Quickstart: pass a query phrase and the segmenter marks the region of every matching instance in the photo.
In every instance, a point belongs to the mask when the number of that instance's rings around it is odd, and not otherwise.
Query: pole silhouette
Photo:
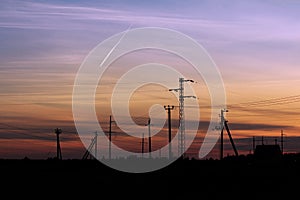
[[[87,149],[86,150],[82,158],[82,160],[84,160],[88,158],[90,155],[90,158],[92,158],[91,153],[93,147],[95,148],[94,151],[95,151],[94,154],[94,159],[97,159],[97,141],[98,133],[96,130],[94,138],[92,139],[91,143]]]
[[[112,123],[116,121],[114,121],[112,120],[112,116],[110,114],[109,123],[109,160],[111,160],[111,147],[112,137],[111,139],[112,131]]]
[[[144,132],[142,135],[142,159],[144,156]]]
[[[61,151],[60,142],[59,136],[62,132],[62,130],[58,128],[56,128],[55,131],[57,143],[57,158],[58,160],[62,160],[62,155]]]
[[[282,154],[284,154],[283,143],[283,137],[284,133],[283,135],[283,130],[281,130],[281,148]]]
[[[94,156],[97,160],[98,157],[97,152],[98,154],[97,145],[98,141],[97,136],[98,138],[98,133],[99,132],[95,131],[95,135],[94,139],[95,147],[94,152],[95,150],[94,155]]]
[[[169,159],[171,159],[172,155],[172,150],[171,141],[172,137],[171,132],[171,110],[175,109],[174,108],[174,106],[167,105],[169,106],[164,106],[165,110],[169,111],[168,112],[168,128],[169,134],[168,134],[169,150]]]
[[[148,126],[148,146],[149,158],[151,158],[152,147],[151,149],[152,146],[151,141],[151,127],[150,129],[151,124],[151,120],[149,117],[147,124],[144,126]]]
[[[221,143],[220,147],[221,145],[220,152],[220,160],[223,160],[223,155],[224,149],[223,151],[224,143],[223,134],[224,132],[224,127],[228,135],[233,149],[236,156],[238,156],[238,152],[235,145],[229,129],[227,122],[229,122],[225,119],[224,114],[224,112],[228,112],[228,110],[224,109],[222,110],[221,111],[221,116],[220,114],[221,120],[221,128],[220,126],[221,132]]]

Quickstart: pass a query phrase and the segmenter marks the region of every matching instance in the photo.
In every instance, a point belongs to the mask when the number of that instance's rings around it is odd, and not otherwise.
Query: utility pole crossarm
[[[196,96],[183,96],[183,98],[196,98]]]

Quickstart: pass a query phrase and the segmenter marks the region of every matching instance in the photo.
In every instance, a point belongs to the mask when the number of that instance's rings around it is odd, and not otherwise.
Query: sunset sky
[[[238,149],[242,153],[249,153],[252,147],[252,136],[264,136],[267,143],[273,143],[275,138],[280,139],[280,131],[285,131],[285,152],[300,152],[300,20],[300,0],[253,0],[249,1],[227,0],[181,1],[177,0],[153,1],[123,1],[119,0],[85,1],[26,1],[4,0],[0,2],[0,114],[0,158],[40,158],[55,157],[56,151],[54,128],[62,128],[61,143],[63,158],[81,158],[85,150],[84,146],[79,138],[74,125],[72,110],[72,98],[73,86],[77,71],[90,51],[104,40],[129,28],[158,27],[176,30],[192,38],[205,48],[217,66],[222,76],[226,93],[228,112],[226,116]],[[111,68],[105,72],[105,77],[100,81],[96,96],[97,102],[95,106],[100,123],[107,132],[110,112],[108,108],[114,83],[129,67],[149,62],[159,61],[179,69],[189,65],[179,58],[164,52],[145,50],[122,58],[113,63]],[[139,89],[132,97],[130,109],[136,123],[142,126],[148,121],[148,109],[154,103],[177,105],[176,96],[160,86],[151,85]],[[197,157],[209,115],[205,107],[209,106],[209,96],[204,81],[198,78],[193,86],[199,100],[199,105],[204,107],[198,136],[189,150],[190,154]],[[140,143],[135,141],[139,145],[133,145],[129,139],[117,134],[118,130],[115,126],[113,139],[122,146],[127,146],[134,151],[138,151]],[[193,71],[186,67],[184,71],[187,78],[194,79]],[[177,110],[172,112],[175,129],[178,117]],[[157,144],[162,145],[160,139],[166,131],[167,126],[157,137]],[[218,144],[213,150],[218,154]],[[178,80],[174,80],[174,86],[178,86]],[[229,155],[233,153],[227,145]]]

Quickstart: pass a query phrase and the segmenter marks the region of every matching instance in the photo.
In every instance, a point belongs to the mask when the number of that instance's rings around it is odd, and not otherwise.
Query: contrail
[[[103,60],[100,64],[100,67],[103,65],[112,53],[120,43],[124,37],[130,29],[132,25],[131,23],[130,25],[127,30],[126,30],[122,36],[119,40],[113,47]]]

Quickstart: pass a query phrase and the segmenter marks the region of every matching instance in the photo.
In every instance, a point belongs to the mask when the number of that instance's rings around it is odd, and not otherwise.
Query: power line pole
[[[223,122],[221,122],[221,134],[220,138],[221,136],[220,141],[221,139],[220,143],[221,141],[220,148],[220,160],[223,160],[223,156],[224,152],[223,154],[224,149],[223,151],[224,147],[224,135],[223,137],[224,127]]]
[[[187,98],[197,98],[194,96],[184,96],[184,82],[191,82],[193,83],[194,81],[189,79],[179,78],[179,88],[175,89],[169,89],[169,91],[172,91],[179,92],[179,130],[178,149],[178,154],[183,156],[184,158],[185,148],[185,128],[184,109],[184,99]]]
[[[91,143],[88,148],[89,149],[86,149],[85,153],[82,158],[82,160],[84,160],[88,158],[89,156],[91,157],[90,151],[91,153],[93,146],[95,149],[94,158],[97,159],[97,141],[98,133],[96,130],[94,138],[92,139]]]
[[[172,157],[172,152],[171,141],[172,137],[171,130],[171,110],[175,109],[174,108],[174,106],[167,105],[169,106],[164,106],[165,110],[169,111],[168,112],[168,128],[169,132],[168,136],[169,148],[169,159],[173,158]]]
[[[58,128],[56,128],[55,131],[57,142],[57,158],[58,160],[62,160],[62,155],[60,145],[60,141],[59,136],[62,132],[62,130]]]
[[[228,110],[224,110],[226,109],[222,110],[221,111],[221,136],[220,140],[221,138],[221,143],[220,156],[220,160],[223,160],[223,155],[224,149],[223,151],[224,147],[224,136],[223,132],[224,134],[224,129],[225,121],[224,112],[228,112]]]
[[[228,135],[232,146],[234,151],[235,155],[238,156],[238,152],[235,145],[229,129],[227,122],[229,122],[225,119],[224,114],[224,112],[228,112],[228,110],[224,109],[222,110],[221,111],[221,128],[220,126],[221,132],[221,143],[220,147],[221,145],[220,152],[220,160],[224,159],[223,158],[223,149],[224,145],[223,137],[224,127],[226,130]]]
[[[148,126],[148,147],[149,151],[148,149],[149,154],[149,158],[151,158],[151,154],[152,150],[151,145],[152,147],[151,140],[151,129],[150,128],[151,124],[151,120],[149,117],[147,124],[144,126]]]
[[[281,148],[282,154],[284,154],[283,145],[283,137],[284,133],[283,135],[283,130],[281,130]]]
[[[116,121],[112,121],[112,117],[110,114],[109,125],[109,160],[111,160],[111,142],[112,140],[111,141],[112,129],[112,123]]]
[[[98,156],[97,158],[97,150],[98,152],[97,147],[97,142],[98,138],[97,140],[98,134],[98,133],[99,132],[95,131],[95,135],[94,139],[95,143],[95,151],[94,156],[97,160]]]
[[[255,136],[253,136],[253,148],[252,146],[253,150],[253,154],[254,154],[256,146],[255,145]]]
[[[142,135],[142,159],[144,156],[144,132]]]

